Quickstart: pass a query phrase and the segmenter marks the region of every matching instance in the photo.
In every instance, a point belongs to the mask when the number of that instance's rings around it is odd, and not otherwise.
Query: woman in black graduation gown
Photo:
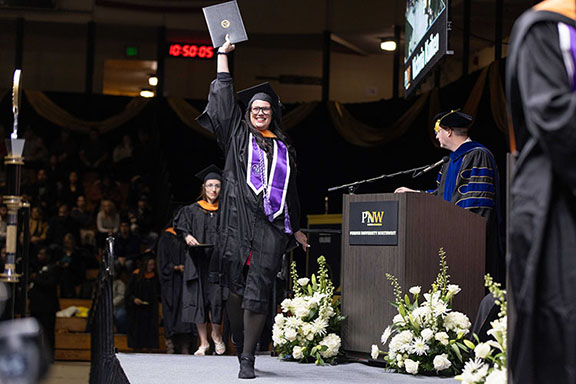
[[[254,378],[254,353],[270,307],[274,279],[281,266],[282,256],[295,240],[304,247],[308,246],[306,236],[299,231],[300,209],[296,184],[296,172],[295,155],[280,127],[281,116],[278,99],[268,85],[262,90],[257,87],[240,93],[240,97],[248,107],[244,116],[235,99],[232,78],[229,72],[227,54],[235,49],[228,39],[218,51],[218,68],[217,79],[212,82],[206,110],[198,119],[199,123],[216,134],[219,145],[225,153],[225,165],[221,198],[221,214],[217,247],[218,265],[218,277],[222,285],[231,290],[226,306],[233,334],[233,341],[240,356],[240,378]]]
[[[198,356],[205,355],[209,347],[207,323],[211,321],[211,336],[215,346],[215,351],[219,356],[225,352],[225,344],[222,339],[221,333],[222,311],[222,288],[217,284],[210,282],[208,278],[210,262],[214,247],[204,247],[204,245],[212,245],[216,242],[218,217],[218,202],[221,186],[221,179],[220,170],[214,166],[210,166],[196,175],[203,181],[200,200],[179,210],[172,223],[173,227],[189,247],[189,254],[184,263],[183,302],[182,321],[196,324],[200,341],[198,348],[194,354]]]

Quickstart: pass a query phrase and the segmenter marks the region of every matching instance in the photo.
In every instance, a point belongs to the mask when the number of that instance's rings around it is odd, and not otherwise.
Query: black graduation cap
[[[239,91],[238,95],[240,102],[245,109],[250,105],[250,102],[254,96],[259,95],[258,100],[268,101],[273,109],[276,111],[281,104],[278,96],[268,82],[266,82],[261,84]],[[266,96],[258,94],[264,94],[268,96]]]
[[[214,47],[216,48],[222,46],[225,42],[225,36],[228,34],[232,43],[236,43],[248,40],[248,39],[236,0],[227,2],[203,8],[204,14],[211,38]]]
[[[203,182],[207,180],[213,179],[222,181],[222,173],[221,169],[216,166],[212,164],[197,173],[195,176]]]
[[[471,116],[461,112],[457,110],[438,113],[434,118],[437,127],[441,125],[442,126],[450,128],[467,128],[471,124],[472,120]]]

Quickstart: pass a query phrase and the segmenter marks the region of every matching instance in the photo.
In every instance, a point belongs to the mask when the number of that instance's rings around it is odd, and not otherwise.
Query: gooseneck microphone
[[[413,178],[419,177],[420,176],[441,165],[444,163],[448,162],[450,159],[448,156],[444,156],[442,159],[435,163],[431,165],[430,165],[419,172],[413,175]]]

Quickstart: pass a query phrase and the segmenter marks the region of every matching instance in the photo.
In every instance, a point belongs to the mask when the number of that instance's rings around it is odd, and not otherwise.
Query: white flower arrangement
[[[441,247],[439,252],[440,258],[440,271],[430,291],[421,295],[421,286],[415,286],[409,289],[412,299],[408,294],[404,295],[396,277],[386,274],[393,286],[395,299],[392,304],[397,308],[399,313],[394,317],[392,325],[387,327],[381,337],[381,342],[384,346],[388,341],[388,351],[384,352],[379,350],[377,345],[372,345],[371,356],[375,360],[382,354],[388,367],[398,372],[413,374],[431,374],[447,376],[452,376],[461,372],[466,358],[471,354],[474,345],[467,345],[468,341],[463,338],[469,331],[471,324],[467,316],[459,312],[451,311],[453,297],[461,291],[457,285],[449,284],[449,278],[445,252]]]
[[[294,295],[292,299],[287,298],[281,303],[282,313],[275,316],[272,337],[275,349],[280,358],[302,362],[314,362],[320,365],[333,362],[339,353],[341,345],[341,339],[338,335],[343,318],[340,314],[339,303],[334,301],[333,297],[334,289],[333,284],[329,278],[324,256],[320,256],[318,260],[319,270],[317,279],[315,274],[309,278],[298,278],[294,261],[291,267]]]
[[[464,384],[505,384],[507,381],[506,360],[507,356],[507,321],[505,291],[500,288],[500,284],[493,281],[490,275],[485,275],[485,284],[494,297],[496,304],[500,307],[499,318],[491,322],[492,328],[486,333],[494,339],[483,343],[478,342],[478,337],[475,335],[478,344],[476,345],[470,342],[470,346],[474,351],[474,358],[469,360],[465,365],[461,375],[455,377]]]

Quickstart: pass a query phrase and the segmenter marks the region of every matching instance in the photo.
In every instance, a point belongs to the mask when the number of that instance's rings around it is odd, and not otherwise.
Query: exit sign
[[[125,49],[125,53],[126,57],[137,57],[139,52],[138,47],[136,46],[126,46]]]

